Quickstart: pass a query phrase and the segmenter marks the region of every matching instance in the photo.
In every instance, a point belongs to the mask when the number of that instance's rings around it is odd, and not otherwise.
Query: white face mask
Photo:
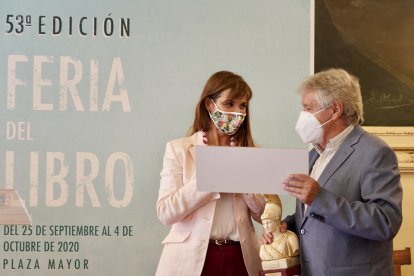
[[[323,134],[323,126],[331,121],[331,119],[326,122],[321,124],[315,116],[315,115],[324,110],[330,106],[327,106],[314,113],[312,113],[305,111],[301,111],[295,127],[296,131],[304,143],[320,144],[322,140]]]

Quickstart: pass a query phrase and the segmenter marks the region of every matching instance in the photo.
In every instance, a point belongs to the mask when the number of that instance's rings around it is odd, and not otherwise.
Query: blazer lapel
[[[364,132],[361,127],[355,126],[354,128],[345,140],[326,167],[317,181],[321,187],[324,187],[330,178],[353,152],[354,150],[353,146],[358,143],[360,138]],[[304,204],[299,201],[300,206],[299,207],[300,213],[296,215],[299,219],[300,223],[299,229],[304,225],[308,217],[304,215]],[[310,153],[309,157],[310,171],[311,171],[314,164],[319,157],[319,155],[314,148]]]
[[[319,157],[320,156],[318,152],[317,152],[315,148],[313,148],[309,153],[309,174],[310,174],[314,165],[316,161]]]
[[[313,148],[309,153],[309,176],[311,172],[314,165],[316,161],[319,157],[319,153]],[[298,200],[299,207],[298,205],[299,213],[299,220],[297,220],[301,222],[302,225],[304,223],[303,219],[307,217],[304,216],[305,209],[303,208],[305,207],[303,202],[299,201]]]
[[[195,162],[195,146],[199,145],[201,146],[206,144],[203,143],[203,139],[202,134],[200,131],[193,134],[193,135],[189,137],[190,141],[190,142],[189,152],[191,157]]]
[[[363,133],[363,131],[359,126],[355,126],[354,128],[337,151],[320,176],[318,182],[321,187],[324,187],[333,174],[335,173],[348,158],[352,154],[354,150],[353,146],[358,143],[360,138]]]

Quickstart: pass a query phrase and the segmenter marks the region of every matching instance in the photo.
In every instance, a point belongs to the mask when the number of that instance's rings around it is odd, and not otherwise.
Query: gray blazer
[[[317,181],[322,189],[303,215],[304,204],[297,199],[295,215],[290,216],[285,219],[289,228],[295,230],[300,238],[302,276],[344,275],[348,276],[386,276],[393,275],[392,266],[392,240],[397,233],[402,223],[402,190],[400,182],[400,177],[396,155],[388,145],[378,138],[366,132],[360,126],[355,126],[333,157]],[[314,149],[310,153],[310,169],[319,156]]]

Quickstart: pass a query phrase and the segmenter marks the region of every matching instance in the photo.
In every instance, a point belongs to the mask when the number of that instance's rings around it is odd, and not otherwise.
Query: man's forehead
[[[302,105],[305,106],[310,106],[308,107],[314,106],[318,106],[318,103],[315,96],[315,92],[311,91],[306,91],[302,96]]]

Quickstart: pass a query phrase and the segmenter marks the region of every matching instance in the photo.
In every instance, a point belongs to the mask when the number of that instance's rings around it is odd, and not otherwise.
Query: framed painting
[[[383,138],[396,152],[402,170],[414,171],[414,56],[412,52],[414,48],[414,37],[412,33],[414,26],[414,2],[409,0],[394,1],[388,0],[364,0],[354,1],[314,0],[314,7],[314,71],[318,72],[325,69],[336,67],[343,68],[359,78],[360,82],[364,106],[364,129]]]

